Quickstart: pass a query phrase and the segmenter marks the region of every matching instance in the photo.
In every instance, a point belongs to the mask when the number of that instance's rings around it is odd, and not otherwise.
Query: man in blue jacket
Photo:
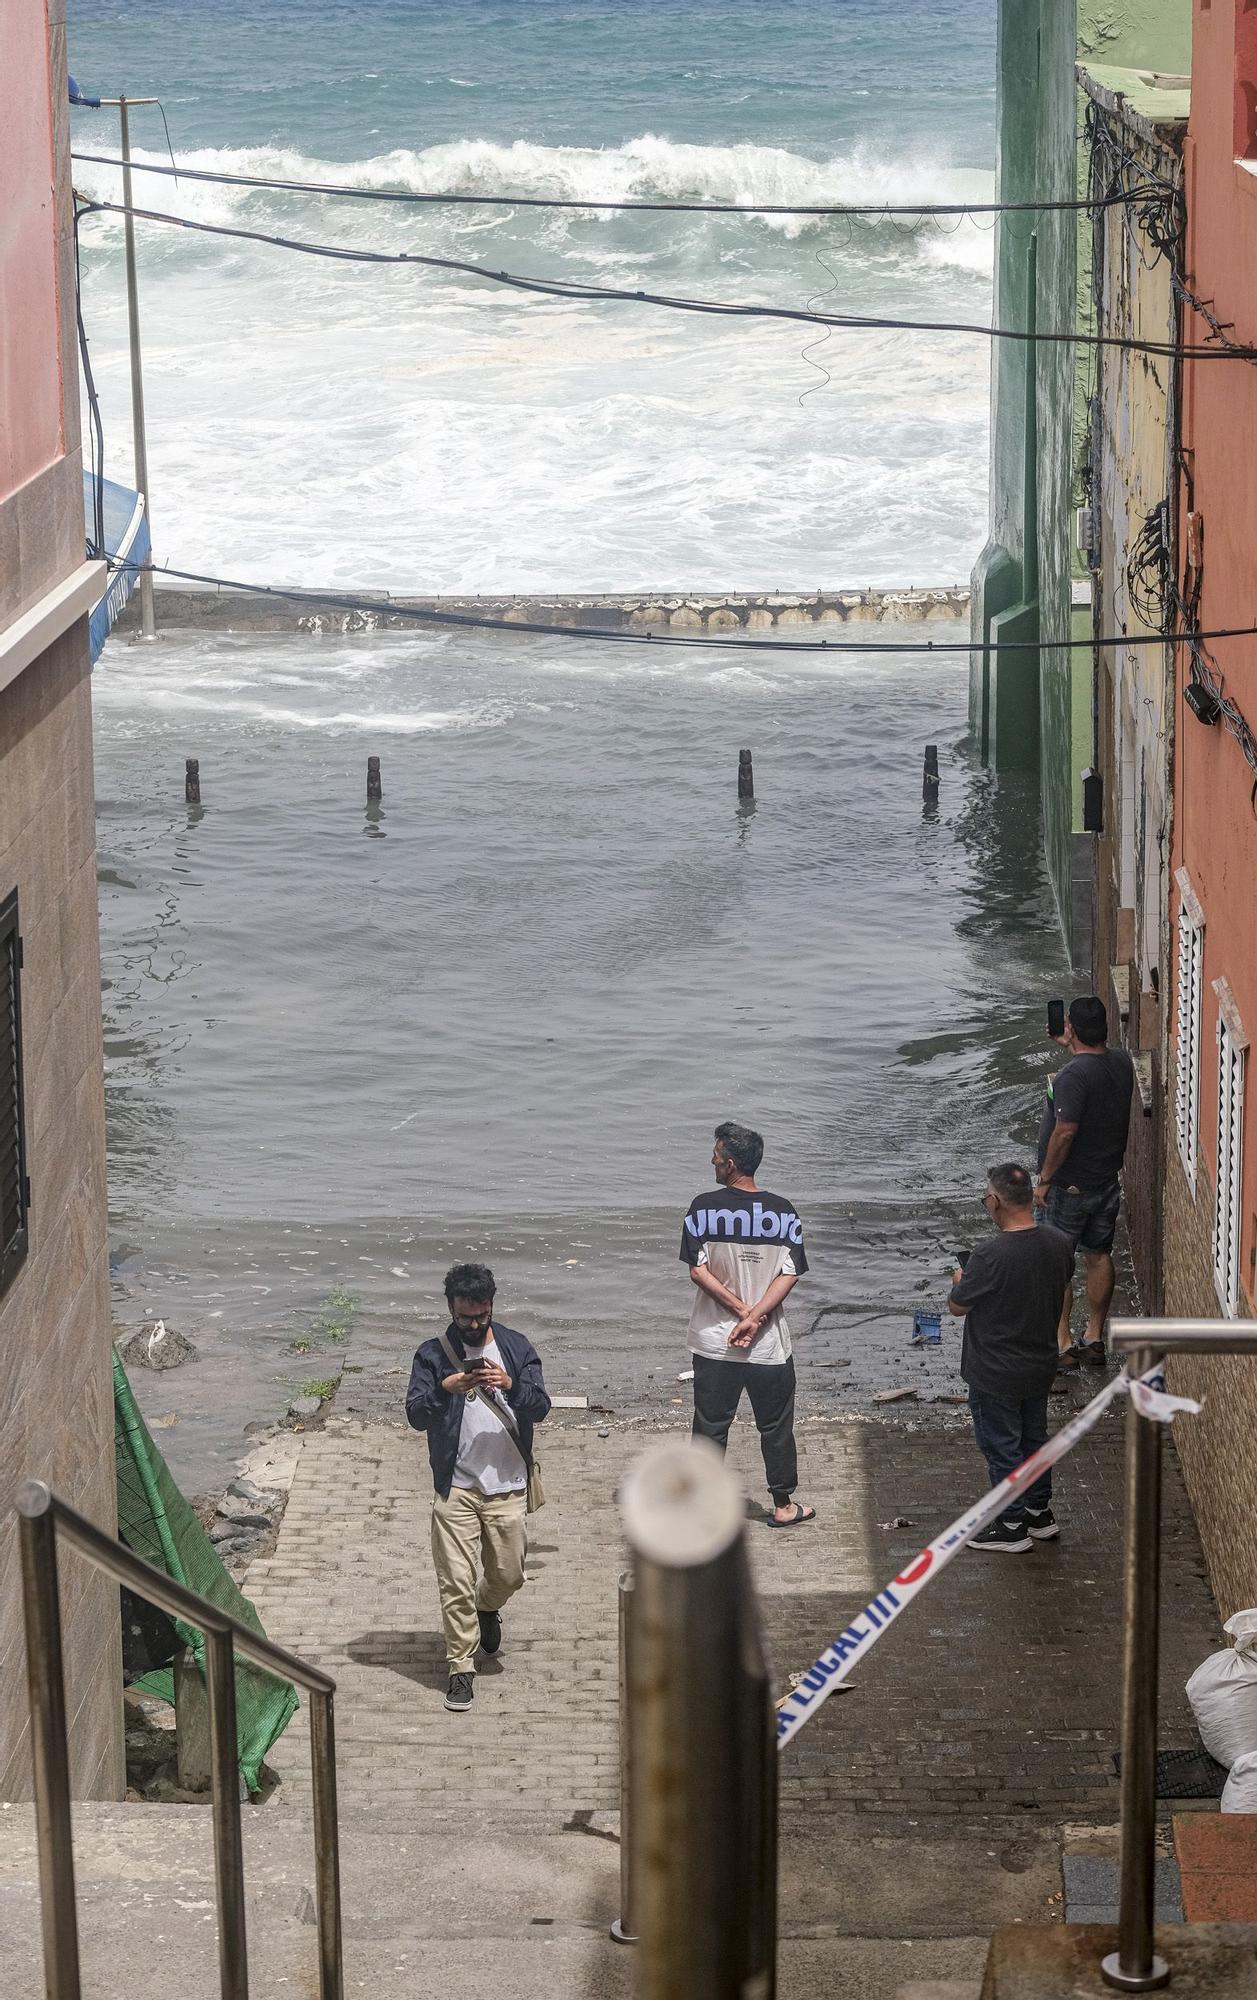
[[[534,1427],[550,1410],[539,1356],[525,1336],[493,1319],[495,1280],[486,1265],[464,1264],[451,1267],[444,1284],[452,1320],[444,1336],[421,1344],[415,1355],[405,1405],[410,1426],[426,1433],[435,1490],[432,1519],[432,1549],[439,1590],[449,1670],[445,1708],[462,1713],[473,1705],[476,1650],[496,1655],[501,1643],[501,1609],[524,1582],[527,1483]]]

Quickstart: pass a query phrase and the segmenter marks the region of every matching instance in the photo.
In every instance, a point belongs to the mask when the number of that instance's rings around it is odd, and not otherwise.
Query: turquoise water
[[[966,576],[983,536],[988,362],[984,340],[897,333],[836,333],[805,357],[806,327],[726,324],[642,308],[521,298],[472,277],[332,264],[141,224],[140,257],[155,542],[159,560],[271,580],[443,589],[733,587],[954,581]],[[320,6],[79,7],[71,32],[72,64],[83,88],[162,96],[177,157],[193,165],[391,189],[787,203],[989,199],[993,150],[993,0],[872,8],[850,4],[494,4]],[[991,235],[986,227],[503,210],[403,210],[136,177],[139,200],[186,217],[350,245],[453,255],[508,269],[626,287],[980,321],[989,315]],[[85,312],[102,389],[110,470],[126,476],[130,436],[119,220],[84,224]],[[116,113],[74,113],[77,146],[116,151]],[[165,158],[157,112],[134,113],[137,158]],[[116,199],[119,178],[107,168],[79,166],[85,191]]]

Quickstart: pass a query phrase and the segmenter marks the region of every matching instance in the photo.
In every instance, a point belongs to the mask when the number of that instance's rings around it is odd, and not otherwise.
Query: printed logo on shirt
[[[695,1207],[685,1216],[685,1230],[698,1242],[725,1240],[785,1241],[797,1246],[803,1242],[802,1223],[796,1212],[788,1208],[765,1208],[761,1201],[757,1200],[753,1204],[734,1208]]]

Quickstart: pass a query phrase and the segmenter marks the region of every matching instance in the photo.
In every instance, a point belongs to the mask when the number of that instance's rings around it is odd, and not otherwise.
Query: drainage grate
[[[1195,1748],[1158,1751],[1156,1762],[1156,1797],[1163,1799],[1186,1799],[1221,1798],[1228,1776],[1228,1768],[1214,1759],[1199,1743]],[[1114,1767],[1120,1777],[1122,1759],[1120,1751],[1114,1755]]]

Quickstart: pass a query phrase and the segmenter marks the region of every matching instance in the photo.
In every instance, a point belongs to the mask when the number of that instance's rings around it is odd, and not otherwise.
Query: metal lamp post
[[[120,98],[100,98],[100,105],[119,108],[120,118],[126,267],[135,475],[137,490],[142,494],[149,531],[150,551],[148,561],[140,567],[141,636],[146,640],[156,639],[156,629],[152,558],[152,518],[146,442],[146,434],[139,321],[129,133],[129,110],[132,106],[158,103],[156,97]]]
[[[1168,1985],[1171,1969],[1154,1948],[1155,1833],[1161,1508],[1161,1426],[1138,1415],[1132,1401],[1127,1414],[1124,1676],[1122,1734],[1120,1901],[1118,1950],[1104,1957],[1100,1973],[1106,1985],[1119,1991],[1146,1992]],[[1111,1343],[1115,1355],[1125,1360],[1132,1378],[1144,1373],[1169,1354],[1257,1355],[1257,1328],[1230,1321],[1125,1319],[1112,1322]]]

